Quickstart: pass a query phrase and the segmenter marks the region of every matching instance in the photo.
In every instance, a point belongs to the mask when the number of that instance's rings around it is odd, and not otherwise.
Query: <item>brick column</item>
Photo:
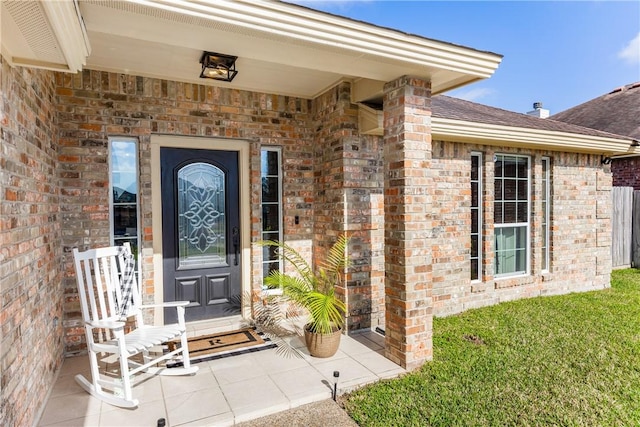
[[[611,251],[612,243],[612,223],[611,225],[613,207],[611,202],[612,198],[612,176],[610,166],[606,165],[600,165],[597,156],[590,156],[595,167],[596,181],[596,248],[595,252],[596,260],[596,270],[595,285],[608,287],[610,284],[610,277],[612,269],[612,255]]]
[[[385,339],[386,357],[407,369],[416,369],[432,357],[432,276],[431,259],[432,197],[430,192],[431,158],[431,89],[429,81],[404,76],[385,85],[384,103],[385,231],[385,297],[386,312]]]

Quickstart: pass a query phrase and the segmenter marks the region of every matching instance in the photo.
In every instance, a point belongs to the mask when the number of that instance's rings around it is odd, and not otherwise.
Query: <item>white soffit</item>
[[[85,64],[90,48],[82,20],[74,0],[42,1],[23,1],[3,0],[0,6],[2,54],[12,66],[21,66],[50,69],[58,71],[77,72]]]
[[[432,91],[437,93],[491,76],[501,61],[501,56],[407,34],[281,2],[266,1],[184,0],[80,0],[79,4],[93,47],[93,54],[89,57],[87,67],[176,80],[312,98],[343,78],[386,82],[404,75],[412,75],[432,80]],[[239,56],[237,67],[239,74],[231,84],[199,79],[199,60],[203,50]],[[369,97],[380,94],[365,94]]]

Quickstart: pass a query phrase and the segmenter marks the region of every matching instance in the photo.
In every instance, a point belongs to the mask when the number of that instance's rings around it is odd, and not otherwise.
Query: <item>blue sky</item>
[[[385,1],[362,0],[306,1],[298,0],[293,2],[319,10],[422,36],[504,55],[503,61],[494,75],[487,80],[469,85],[447,94],[492,106],[520,112],[531,111],[533,102],[539,101],[554,114],[609,92],[619,86],[640,81],[640,1],[508,1],[501,2],[479,1]]]

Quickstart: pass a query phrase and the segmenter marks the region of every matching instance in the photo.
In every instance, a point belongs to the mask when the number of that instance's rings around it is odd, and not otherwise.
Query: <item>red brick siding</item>
[[[632,187],[636,190],[640,190],[640,157],[633,157],[631,158],[614,159],[611,164],[611,168],[613,176],[613,186],[620,187]]]
[[[314,100],[316,162],[315,173],[315,242],[314,255],[320,260],[329,245],[333,243],[338,235],[346,232],[350,238],[349,253],[352,263],[347,275],[347,288],[338,289],[350,306],[346,325],[351,331],[383,324],[384,308],[384,279],[382,243],[383,236],[382,205],[382,164],[381,137],[360,135],[358,129],[357,106],[350,102],[350,84],[345,82],[329,90]]]
[[[55,114],[54,73],[11,67],[0,56],[0,126],[0,319],[2,340],[0,344],[1,383],[0,388],[0,426],[24,426],[33,425],[53,383],[54,375],[61,365],[63,356],[62,332],[62,297],[60,264],[61,256],[60,235],[61,231],[60,214],[58,209],[59,187],[55,173],[57,136]]]
[[[432,165],[435,192],[433,198],[433,296],[434,314],[442,316],[518,298],[596,289],[609,286],[611,263],[609,250],[610,240],[610,174],[604,169],[597,155],[558,153],[438,141],[433,141]],[[532,173],[531,178],[531,275],[515,278],[494,278],[493,233],[493,155],[507,153],[531,156]],[[471,227],[470,208],[470,151],[483,152],[483,221],[484,249],[483,281],[472,283],[470,279],[469,240]],[[541,156],[551,158],[551,214],[550,271],[543,274],[541,270],[542,244],[540,213],[542,208],[541,199]]]
[[[386,311],[385,315],[386,331],[386,357],[408,369],[414,369],[432,357],[432,250],[431,242],[432,226],[432,203],[433,199],[430,118],[431,114],[430,83],[417,79],[403,77],[385,85],[384,106],[385,237]]]
[[[60,175],[64,190],[61,199],[64,228],[62,239],[65,248],[98,246],[109,244],[108,191],[108,137],[120,135],[139,137],[139,142],[144,298],[153,299],[152,230],[150,136],[155,133],[207,137],[241,138],[252,141],[250,167],[252,215],[251,232],[253,241],[260,239],[260,145],[282,146],[284,175],[283,196],[284,226],[287,239],[294,241],[313,241],[313,154],[310,125],[310,101],[289,97],[88,70],[76,75],[57,74],[58,118],[61,124],[59,162]],[[65,260],[66,277],[65,340],[67,354],[84,352],[84,336],[78,311],[76,287],[69,255]],[[253,287],[261,285],[261,250],[255,249],[252,256]],[[296,215],[302,219],[298,225],[294,220]]]

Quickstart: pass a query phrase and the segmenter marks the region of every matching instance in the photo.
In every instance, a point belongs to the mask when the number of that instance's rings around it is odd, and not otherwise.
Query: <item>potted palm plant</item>
[[[336,286],[342,283],[344,271],[349,265],[349,260],[346,252],[348,244],[348,238],[342,234],[329,250],[325,260],[316,263],[315,269],[302,257],[298,251],[283,242],[270,240],[258,242],[259,245],[277,247],[278,255],[296,272],[289,274],[274,270],[263,281],[270,288],[281,288],[283,297],[306,310],[310,316],[304,328],[305,341],[307,348],[312,356],[319,357],[329,357],[335,354],[338,348],[342,331],[346,306],[335,293]]]

